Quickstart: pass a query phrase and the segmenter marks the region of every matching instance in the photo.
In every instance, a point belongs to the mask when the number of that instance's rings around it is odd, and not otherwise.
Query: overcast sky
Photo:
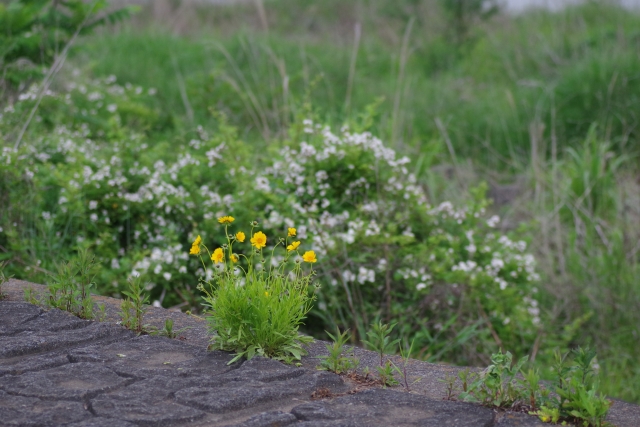
[[[503,0],[506,4],[508,9],[515,12],[521,11],[529,7],[538,6],[544,6],[554,9],[561,8],[563,5],[581,2],[583,0]],[[633,7],[640,8],[640,0],[619,0],[620,3],[628,7]]]

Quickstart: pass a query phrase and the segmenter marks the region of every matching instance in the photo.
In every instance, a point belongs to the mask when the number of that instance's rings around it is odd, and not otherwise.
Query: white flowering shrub
[[[215,227],[215,216],[232,208],[237,192],[226,163],[220,161],[226,144],[232,144],[238,154],[242,145],[235,137],[235,130],[222,123],[215,136],[210,138],[202,129],[187,142],[172,144],[162,141],[151,143],[144,135],[149,126],[162,126],[158,114],[148,107],[154,92],[137,87],[116,85],[114,78],[80,84],[71,82],[63,93],[48,92],[25,140],[17,148],[5,136],[18,126],[36,102],[36,87],[21,96],[18,102],[5,108],[0,121],[3,143],[0,159],[0,202],[5,206],[0,213],[0,245],[3,257],[12,259],[12,267],[19,276],[38,281],[46,281],[45,272],[54,270],[54,264],[71,255],[77,246],[86,245],[93,249],[102,265],[99,291],[116,295],[124,288],[128,275],[145,274],[153,298],[169,305],[183,303],[191,293],[184,285],[192,282],[195,262],[189,260],[184,238],[197,223],[204,234]]]
[[[398,332],[416,343],[420,356],[466,363],[478,362],[474,355],[502,347],[523,354],[530,350],[540,327],[540,311],[537,304],[535,263],[524,241],[498,232],[499,218],[489,215],[482,185],[472,191],[466,206],[455,206],[447,202],[432,207],[407,157],[400,157],[375,136],[357,127],[336,132],[309,119],[292,126],[290,140],[254,152],[238,139],[236,130],[219,115],[217,129],[199,129],[181,140],[149,139],[150,130],[172,127],[172,118],[153,109],[155,91],[116,83],[114,79],[80,83],[80,78],[57,92],[47,92],[21,144],[15,149],[15,134],[36,101],[36,86],[4,109],[0,118],[0,205],[0,260],[9,259],[8,273],[31,280],[46,281],[46,273],[80,246],[90,246],[102,265],[98,286],[99,292],[117,295],[125,286],[128,275],[145,275],[152,301],[165,306],[200,307],[197,277],[212,280],[195,260],[188,257],[189,245],[198,234],[213,245],[222,243],[216,218],[232,212],[240,225],[257,219],[267,235],[280,235],[289,227],[296,227],[299,239],[305,239],[318,256],[318,280],[322,286],[307,324],[312,331],[332,330],[337,325],[350,328],[360,338],[376,317],[399,322]]]
[[[349,327],[361,336],[375,317],[399,322],[404,336],[417,339],[416,346],[429,353],[434,336],[439,334],[443,340],[460,343],[471,339],[471,352],[492,350],[501,346],[526,352],[533,343],[540,323],[535,284],[539,280],[532,255],[526,253],[526,242],[514,240],[496,230],[500,218],[487,215],[483,185],[474,190],[466,206],[456,208],[448,202],[431,207],[416,177],[410,172],[411,162],[384,145],[381,140],[366,132],[351,132],[345,127],[337,135],[328,128],[305,119],[301,129],[255,180],[255,187],[269,203],[265,204],[266,226],[281,230],[294,225],[314,243],[313,249],[324,259],[318,273],[324,285],[313,313],[326,323]]]

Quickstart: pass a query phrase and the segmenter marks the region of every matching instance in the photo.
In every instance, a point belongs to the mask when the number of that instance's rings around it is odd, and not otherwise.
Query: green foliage
[[[540,376],[535,369],[524,371],[523,367],[528,357],[521,358],[517,363],[513,364],[512,355],[508,352],[504,354],[500,352],[492,355],[492,364],[479,374],[471,374],[467,371],[460,375],[463,385],[463,390],[458,397],[465,401],[475,402],[494,407],[504,408],[529,409],[531,414],[537,415],[542,421],[556,423],[560,421],[571,422],[586,427],[599,427],[610,425],[605,420],[611,403],[599,390],[599,383],[594,369],[596,352],[590,349],[578,347],[574,350],[571,364],[567,363],[567,354],[556,353],[553,369],[556,375],[551,387],[541,385]]]
[[[598,137],[595,123],[590,128],[582,146],[578,148],[567,148],[568,158],[563,166],[563,171],[567,176],[569,184],[568,194],[574,198],[574,203],[568,206],[573,207],[571,215],[578,215],[587,220],[595,215],[602,216],[615,210],[616,196],[616,172],[630,159],[628,155],[616,156],[611,150],[611,144],[601,141]]]
[[[85,246],[78,250],[78,254],[72,260],[59,264],[57,274],[52,274],[47,285],[49,296],[47,303],[49,306],[67,311],[85,319],[93,319],[93,302],[90,292],[91,288],[95,288],[95,277],[100,266],[95,257]]]
[[[384,354],[395,353],[400,339],[391,340],[391,334],[397,323],[389,324],[383,324],[381,320],[377,322],[371,325],[371,329],[367,333],[368,340],[362,339],[362,342],[368,346],[372,350],[377,352],[380,357],[380,366],[384,366]]]
[[[319,287],[311,284],[316,273],[311,267],[307,272],[302,263],[316,263],[314,251],[306,251],[301,257],[298,248],[300,241],[295,241],[296,228],[289,228],[287,238],[280,238],[272,248],[268,263],[262,252],[269,238],[261,231],[254,232],[258,221],[250,221],[250,231],[246,236],[242,229],[233,234],[229,234],[229,226],[235,219],[229,216],[221,216],[217,221],[224,226],[224,234],[227,242],[211,252],[198,236],[194,241],[190,253],[199,257],[206,272],[197,289],[203,292],[210,332],[213,336],[210,348],[232,351],[236,353],[230,364],[243,357],[249,360],[257,355],[291,363],[306,354],[303,346],[314,339],[297,332],[311,308]],[[205,250],[212,262],[211,269],[205,266],[202,254]]]
[[[51,65],[75,33],[87,34],[102,24],[118,22],[128,17],[136,8],[128,7],[114,11],[104,12],[108,5],[107,0],[96,0],[88,2],[77,0],[54,1],[50,0],[12,0],[0,5],[0,71],[2,75],[1,83],[7,82],[12,86],[16,86],[20,83],[42,76],[42,71]]]
[[[411,342],[411,345],[407,348],[401,345],[400,348],[400,355],[402,359],[402,366],[397,366],[392,360],[391,362],[393,366],[394,371],[402,378],[402,384],[407,392],[410,392],[410,386],[421,380],[418,378],[410,384],[407,373],[407,367],[410,361],[410,356],[414,347],[415,339]]]
[[[332,344],[327,344],[326,347],[329,354],[320,356],[321,361],[318,367],[320,369],[327,370],[338,374],[345,373],[351,370],[355,370],[359,363],[358,359],[353,354],[351,357],[343,356],[345,350],[344,345],[349,341],[350,337],[347,329],[342,333],[337,329],[335,335],[328,332],[326,332],[333,342]]]
[[[0,300],[4,299],[6,296],[2,291],[2,285],[6,283],[6,282],[11,278],[6,276],[5,272],[6,262],[0,262]]]
[[[141,275],[129,277],[128,282],[128,288],[122,292],[125,296],[121,304],[121,324],[128,329],[139,334],[145,332],[145,326],[143,322],[144,315],[148,309],[144,306],[149,302],[149,297],[145,290]]]
[[[527,362],[528,356],[522,358],[514,365],[511,352],[502,353],[501,351],[491,356],[491,364],[470,384],[467,391],[463,391],[460,395],[460,399],[480,403],[484,405],[507,408],[514,406],[524,398],[523,391],[516,381],[516,376],[521,372],[523,365]]]
[[[191,328],[189,327],[182,328],[174,331],[173,328],[174,323],[172,319],[168,318],[165,322],[163,329],[158,329],[152,330],[149,327],[149,334],[152,335],[163,336],[168,338],[173,339],[177,338],[183,332]]]

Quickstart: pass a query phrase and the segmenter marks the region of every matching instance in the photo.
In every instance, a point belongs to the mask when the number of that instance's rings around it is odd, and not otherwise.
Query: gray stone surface
[[[57,310],[48,310],[15,300],[21,295],[22,282],[12,281],[5,288],[10,296],[10,301],[0,301],[0,426],[62,426],[85,427],[178,426],[271,427],[399,426],[486,427],[540,427],[544,425],[535,417],[517,413],[498,412],[477,405],[443,400],[443,385],[437,380],[461,368],[413,361],[409,364],[409,379],[422,379],[409,394],[400,388],[382,389],[356,383],[344,377],[314,369],[319,361],[313,357],[325,353],[324,343],[316,342],[309,347],[310,356],[304,358],[300,367],[285,365],[276,361],[260,358],[228,364],[234,355],[224,352],[207,350],[208,339],[205,324],[200,318],[150,307],[149,322],[161,327],[167,317],[173,318],[177,328],[191,327],[180,340],[149,336],[138,336],[112,323],[87,322]],[[640,427],[640,410],[638,406],[616,401],[608,419],[620,427]],[[362,365],[374,368],[378,361],[377,354],[357,348]],[[117,300],[104,299],[111,321],[118,304]],[[312,396],[328,396],[317,400]]]
[[[293,408],[291,412],[299,420],[307,422],[297,425],[304,426],[312,426],[321,425],[328,420],[334,421],[336,425],[370,426],[375,425],[393,425],[435,427],[490,427],[494,425],[494,412],[490,409],[475,405],[457,402],[430,399],[426,397],[387,389],[370,389],[363,392],[341,397],[328,401],[320,401],[303,404]]]

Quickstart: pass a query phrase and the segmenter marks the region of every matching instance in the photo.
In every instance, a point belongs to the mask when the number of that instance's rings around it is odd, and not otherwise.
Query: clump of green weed
[[[141,276],[137,276],[128,278],[128,287],[123,293],[126,297],[121,304],[121,324],[130,330],[140,334],[144,332],[143,317],[147,310],[145,306],[148,302],[149,296],[145,294]]]
[[[414,346],[415,340],[413,340],[408,348],[401,346],[400,349],[400,354],[402,361],[402,365],[398,367],[395,363],[391,362],[395,371],[399,374],[402,379],[402,383],[405,389],[405,391],[410,392],[410,385],[408,380],[407,367],[409,363],[411,354]],[[414,381],[410,384],[413,385],[421,379],[419,378]]]
[[[175,331],[173,329],[174,323],[172,319],[168,318],[165,322],[163,329],[155,329],[150,331],[149,334],[152,335],[163,336],[172,339],[178,338],[179,334],[191,328],[188,327],[182,328]]]
[[[327,344],[326,347],[329,353],[328,355],[318,356],[322,359],[318,369],[327,370],[339,374],[344,373],[357,368],[359,361],[354,354],[350,357],[346,357],[343,355],[344,351],[344,345],[350,338],[348,331],[347,329],[342,333],[337,329],[335,336],[328,332],[326,332],[333,341],[333,344]]]
[[[3,300],[6,296],[2,291],[2,286],[8,281],[10,277],[7,277],[5,274],[4,269],[7,263],[5,262],[0,262],[0,300]]]
[[[197,288],[205,294],[204,299],[208,308],[207,316],[213,336],[211,347],[237,353],[230,363],[244,357],[250,359],[256,355],[268,357],[288,363],[299,360],[306,351],[302,346],[314,340],[297,332],[312,305],[319,286],[311,287],[315,273],[312,267],[307,272],[302,263],[314,264],[317,260],[315,252],[310,250],[300,254],[299,247],[302,243],[294,238],[298,231],[293,227],[288,227],[286,238],[274,239],[275,243],[271,248],[271,261],[268,265],[262,251],[267,245],[267,235],[261,231],[253,232],[259,222],[255,221],[250,222],[251,231],[247,237],[242,230],[230,235],[229,226],[235,219],[231,216],[218,217],[218,222],[223,225],[226,243],[210,252],[199,235],[193,243],[190,253],[199,256],[205,267],[202,254],[207,253],[212,263],[211,280],[204,280]],[[251,246],[243,242],[248,238]]]
[[[557,375],[549,388],[540,387],[540,374],[532,368],[525,372],[522,368],[528,360],[525,356],[513,365],[511,353],[494,353],[491,358],[492,364],[478,375],[465,374],[464,379],[465,388],[459,396],[461,400],[479,403],[488,406],[509,409],[524,410],[539,417],[543,422],[569,422],[586,427],[603,427],[609,425],[605,420],[611,403],[598,391],[599,383],[594,368],[595,350],[578,348],[573,351],[572,363],[567,362],[568,354],[562,355],[556,351],[556,360],[553,368]],[[470,379],[471,383],[466,387]]]
[[[558,420],[568,420],[584,426],[595,427],[601,427],[609,425],[605,420],[612,402],[599,392],[599,381],[594,367],[597,367],[595,350],[588,348],[578,348],[572,351],[573,359],[570,364],[566,361],[568,354],[563,355],[556,351],[554,369],[556,375],[553,388],[557,396],[549,397],[535,414],[542,420],[546,422],[558,422]]]
[[[367,332],[367,340],[362,339],[362,342],[378,353],[380,357],[380,364],[377,369],[381,381],[383,385],[387,386],[397,385],[398,383],[393,374],[394,370],[390,360],[384,360],[384,355],[390,352],[395,352],[396,347],[401,339],[392,340],[390,336],[396,324],[383,324],[381,320],[377,322],[371,325],[371,330]]]
[[[91,287],[95,287],[94,277],[97,273],[99,266],[94,256],[86,248],[82,248],[72,260],[63,263],[58,266],[58,273],[50,275],[50,281],[47,285],[49,293],[49,298],[47,302],[49,306],[67,311],[85,319],[93,319],[93,301],[90,294]]]

